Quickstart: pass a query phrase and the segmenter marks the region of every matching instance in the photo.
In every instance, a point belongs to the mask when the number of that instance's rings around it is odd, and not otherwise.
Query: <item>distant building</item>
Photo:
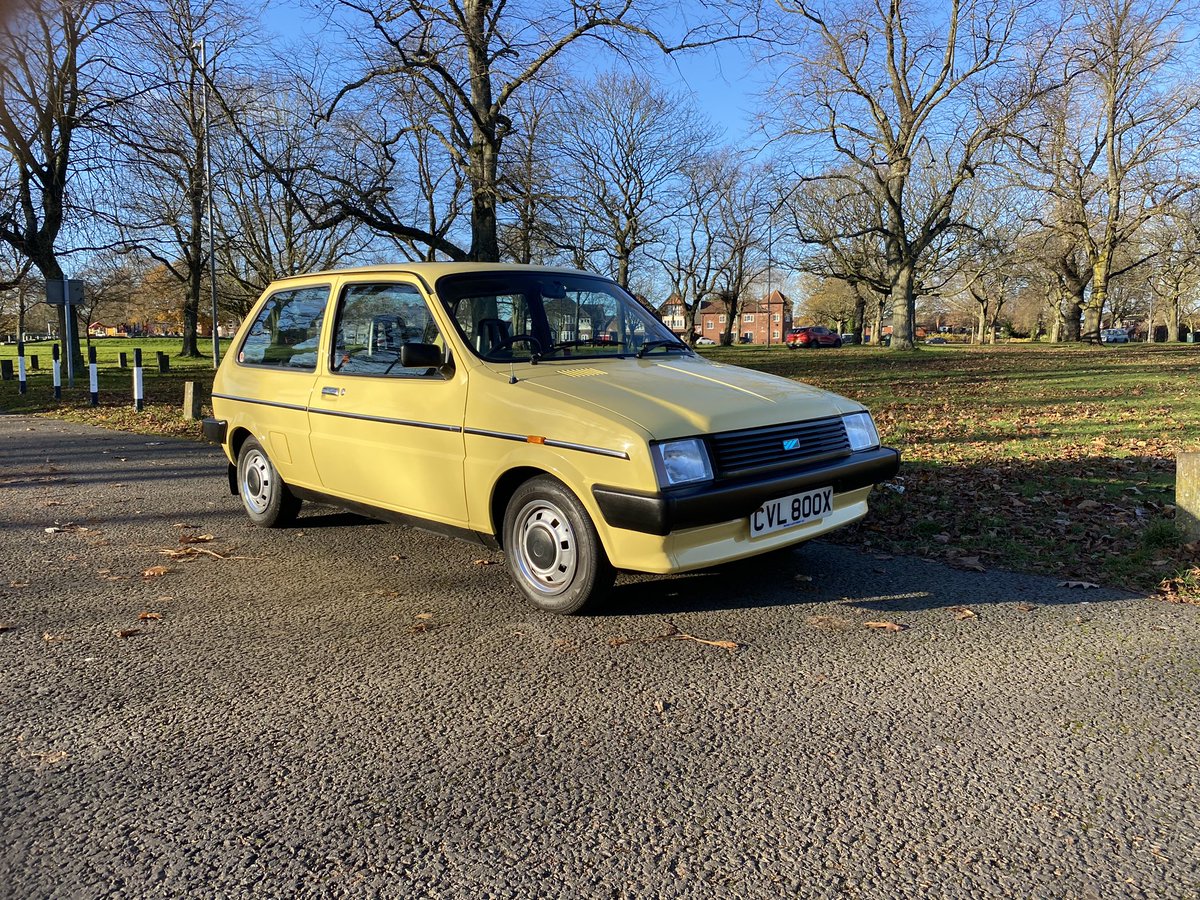
[[[793,323],[792,301],[776,289],[765,299],[744,302],[731,332],[735,343],[772,344],[782,343]],[[700,335],[719,343],[726,330],[728,313],[723,303],[704,303],[697,316],[697,330]]]

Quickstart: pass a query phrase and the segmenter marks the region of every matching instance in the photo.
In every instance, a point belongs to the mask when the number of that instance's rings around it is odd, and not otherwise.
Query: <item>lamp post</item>
[[[204,152],[205,186],[207,210],[208,254],[210,284],[212,328],[212,354],[214,370],[219,365],[220,357],[215,258],[213,178],[212,180],[210,125],[208,106],[208,87],[209,83],[206,44],[206,39],[202,37],[197,44],[193,44],[193,49],[199,49],[201,56],[201,71],[204,82],[202,96],[202,120]]]

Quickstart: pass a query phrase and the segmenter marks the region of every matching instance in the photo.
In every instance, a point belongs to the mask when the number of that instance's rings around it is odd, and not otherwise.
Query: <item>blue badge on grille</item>
[[[783,440],[783,449],[786,451],[790,451],[797,450],[800,445],[800,441],[797,437]]]

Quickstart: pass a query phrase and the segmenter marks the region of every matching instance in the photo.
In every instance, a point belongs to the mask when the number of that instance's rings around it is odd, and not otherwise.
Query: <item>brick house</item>
[[[758,344],[782,344],[793,322],[792,301],[776,289],[764,300],[748,301],[744,303],[732,330],[734,342]],[[727,324],[727,312],[723,303],[703,303],[697,317],[698,334],[719,343]]]

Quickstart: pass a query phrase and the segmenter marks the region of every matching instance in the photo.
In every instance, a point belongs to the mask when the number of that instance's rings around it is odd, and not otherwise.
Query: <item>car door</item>
[[[307,411],[317,374],[322,331],[331,289],[330,283],[283,285],[263,299],[236,349],[236,364],[222,367],[221,392],[213,397],[236,404],[237,422],[249,429],[261,443],[286,482],[303,487],[316,487],[318,481],[309,446],[309,425]]]
[[[462,429],[467,389],[466,370],[449,359],[443,367],[406,368],[400,354],[405,343],[447,345],[418,285],[400,276],[343,282],[337,300],[330,351],[321,368],[309,408],[310,441],[317,470],[325,491],[338,497],[444,523],[466,525],[467,513],[463,477],[464,441]]]

